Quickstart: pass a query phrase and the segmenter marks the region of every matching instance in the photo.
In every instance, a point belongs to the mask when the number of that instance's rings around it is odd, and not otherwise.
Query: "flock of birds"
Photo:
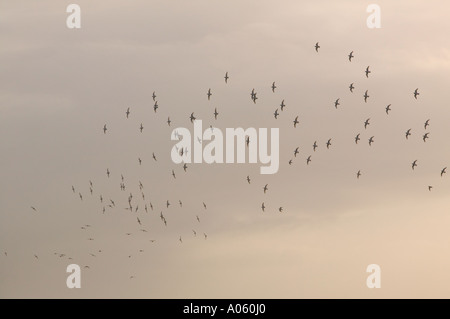
[[[112,172],[109,168],[105,168],[104,175],[107,181],[118,186],[121,192],[130,192],[125,203],[102,195],[101,190],[94,189],[94,184],[90,179],[88,190],[81,191],[74,186],[70,187],[72,192],[81,201],[85,201],[84,193],[88,192],[92,196],[96,195],[98,203],[101,207],[101,213],[104,214],[117,209],[134,213],[131,218],[135,219],[136,226],[139,232],[148,233],[148,229],[144,222],[141,214],[154,214],[158,216],[159,221],[163,227],[168,227],[170,220],[167,216],[167,212],[174,204],[183,209],[183,200],[177,199],[175,204],[167,198],[159,205],[149,200],[147,195],[144,191],[144,184],[141,180],[134,184],[127,182],[123,174]],[[206,240],[208,236],[205,230],[201,230],[201,213],[196,213],[194,222],[198,227],[191,229],[191,236],[195,237],[199,236]],[[305,165],[310,165],[313,160],[313,156],[320,144],[315,140],[311,147],[312,153],[305,157]],[[276,121],[287,106],[284,99],[272,114]],[[425,131],[422,136],[423,143],[430,139],[430,134],[427,130],[430,125],[430,118],[423,123]],[[292,165],[295,159],[299,157],[301,147],[296,147],[292,153],[293,157],[289,159],[288,164]],[[250,97],[253,104],[258,104],[258,92],[253,88],[250,92]],[[159,107],[156,92],[152,92],[154,114],[158,112]],[[192,209],[206,212],[207,208],[205,201],[199,201],[197,206]],[[82,232],[89,232],[94,227],[89,224],[85,224],[79,227]],[[132,109],[128,106],[124,113],[124,120],[128,120],[132,114]],[[299,114],[292,119],[294,129],[300,125]],[[411,159],[411,169],[415,170],[419,164],[419,159]],[[193,124],[196,120],[195,113],[191,112],[186,118]],[[368,65],[363,73],[367,79],[371,76],[372,71]],[[405,132],[405,139],[409,140],[413,134],[412,129],[408,128]],[[417,100],[421,94],[417,88],[411,92],[413,98]],[[55,257],[73,259],[64,253],[54,252]],[[362,123],[365,131],[371,124],[371,118],[368,118]],[[278,89],[275,80],[269,87],[273,94]],[[324,145],[328,150],[334,145],[330,137]],[[260,211],[267,212],[267,204],[264,200],[260,205]],[[341,106],[340,98],[336,98],[333,104],[336,110]],[[357,133],[354,139],[354,144],[359,144],[361,140],[361,133]],[[269,184],[261,185],[261,190],[265,195],[269,190]],[[206,91],[206,96],[209,102],[213,95],[211,88]],[[370,97],[367,89],[362,96],[366,104]],[[447,173],[447,166],[439,169],[441,178]],[[88,254],[94,258],[102,253],[102,249]],[[214,107],[213,119],[217,121],[219,114],[218,109]],[[357,180],[364,175],[360,168],[355,173]],[[376,142],[373,134],[367,141],[369,146]],[[104,124],[102,130],[104,135],[108,134],[109,126]],[[390,114],[392,105],[388,104],[385,108],[386,115]],[[321,47],[318,41],[313,48],[318,54]],[[350,63],[355,56],[352,50],[347,56]],[[227,71],[224,76],[225,85],[229,82],[230,77]],[[141,122],[137,131],[141,133],[146,129]],[[273,210],[281,213],[285,211],[282,205]],[[188,166],[185,162],[182,166],[184,174],[189,170]],[[351,93],[354,93],[355,87],[353,82],[348,87]],[[245,178],[248,184],[252,183],[252,178],[248,174]],[[173,168],[170,173],[173,179],[178,178]],[[190,150],[181,148],[178,152],[182,155]],[[159,162],[156,155],[153,151],[152,158],[154,162]],[[172,121],[169,115],[166,121],[167,125],[171,126]],[[182,245],[184,237],[180,234],[177,239]],[[122,236],[133,236],[133,232],[125,232]],[[249,137],[245,137],[247,148],[251,141]],[[39,212],[35,205],[30,207],[35,213]],[[142,159],[138,156],[137,165],[142,165]],[[86,240],[92,241],[96,239],[92,236],[88,236]],[[155,243],[156,239],[148,237],[148,241]],[[428,192],[433,189],[433,185],[428,185]],[[90,265],[84,265],[84,268],[89,269]],[[40,259],[36,253],[33,258]],[[130,279],[136,278],[133,274]],[[212,124],[209,129],[214,129]],[[203,143],[199,138],[198,143]],[[140,248],[138,252],[144,252]],[[9,255],[4,251],[5,256]],[[129,254],[128,258],[133,257]]]

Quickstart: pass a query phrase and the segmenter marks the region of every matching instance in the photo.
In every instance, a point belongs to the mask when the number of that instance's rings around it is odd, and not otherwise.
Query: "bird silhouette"
[[[317,53],[319,51],[317,50],[321,47],[320,46],[318,41],[315,45],[315,49]]]
[[[209,101],[211,96],[212,95],[211,90],[210,88],[209,88],[207,93],[208,99]]]
[[[368,91],[369,90],[366,90],[364,95],[363,95],[365,103],[367,103],[367,99],[369,98]]]
[[[339,98],[335,100],[334,105],[337,110],[337,107],[341,104],[339,102],[340,98]]]
[[[385,111],[387,115],[389,115],[389,111],[391,111],[391,107],[390,109],[391,104],[390,104],[386,106]]]
[[[411,134],[411,129],[408,129],[405,134],[406,139],[408,139],[408,138]]]
[[[274,113],[275,120],[276,119],[277,119],[279,115],[278,110],[277,108]]]
[[[368,78],[370,73],[372,72],[369,70],[370,65],[369,67],[368,65],[365,71],[366,78]]]

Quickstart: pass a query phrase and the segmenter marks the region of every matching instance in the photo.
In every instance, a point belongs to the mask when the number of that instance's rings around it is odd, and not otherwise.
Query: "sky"
[[[66,25],[68,1],[0,1],[0,298],[450,298],[449,276],[450,176],[439,172],[450,163],[448,89],[450,78],[450,47],[447,40],[450,23],[444,1],[263,1],[76,1],[81,9],[81,29],[69,29]],[[182,127],[194,130],[188,116],[193,112],[206,128],[279,128],[280,165],[277,174],[260,175],[260,164],[189,164],[186,172],[171,160],[172,130]],[[81,266],[81,288],[69,289],[66,284],[68,264]],[[372,263],[381,266],[381,288],[368,288],[366,267]],[[367,28],[368,4],[379,4],[381,28]],[[284,99],[286,107],[276,120],[273,113]],[[258,94],[257,104],[249,97],[253,88]],[[160,107],[154,113],[153,91]],[[131,192],[133,212],[126,209]],[[370,96],[366,104],[362,96],[367,89]],[[364,72],[368,65],[372,71],[367,79]],[[294,129],[293,120],[298,116],[300,124]],[[420,93],[416,100],[412,94],[417,87]],[[361,139],[357,145],[353,140],[359,132]],[[127,188],[121,192],[121,175]],[[364,121],[370,118],[370,124],[365,130]],[[353,94],[347,87],[354,82]],[[405,139],[408,128],[413,135]],[[427,131],[430,139],[421,139]],[[319,53],[313,48],[319,42]],[[411,170],[414,159],[418,166]]]

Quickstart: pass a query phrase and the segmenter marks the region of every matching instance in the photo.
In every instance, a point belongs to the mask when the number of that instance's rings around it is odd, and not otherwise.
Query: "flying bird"
[[[224,77],[225,81],[225,82],[226,84],[229,78],[228,73],[227,71]]]
[[[332,138],[328,139],[327,143],[326,144],[328,150],[330,145],[331,147],[331,139]]]
[[[274,115],[275,119],[277,119],[278,115],[279,115],[278,110],[277,108],[276,111],[275,110]]]
[[[417,165],[417,160],[414,160],[412,164],[412,168],[414,171],[414,169]]]
[[[217,120],[217,116],[220,114],[217,112],[217,108],[215,108],[214,115],[215,120]]]
[[[169,116],[167,122],[168,126],[170,126],[171,122],[170,118]]]
[[[364,128],[366,129],[369,124],[370,126],[370,121],[369,123],[370,119],[369,117],[367,120],[366,118],[366,121],[364,123]]]
[[[429,133],[428,132],[424,134],[423,137],[423,141],[426,142],[426,139],[430,138],[429,137]]]
[[[313,150],[315,153],[315,151],[318,146],[316,140],[313,145]]]
[[[318,41],[315,45],[315,49],[317,53],[319,48],[320,48],[319,43]]]
[[[369,138],[369,146],[371,146],[374,141],[373,137],[374,139],[374,136],[373,136]]]
[[[268,184],[266,184],[263,188],[264,193],[266,193],[268,189]]]
[[[130,108],[128,106],[126,113],[126,117],[128,120],[130,112]]]
[[[261,206],[262,211],[264,212],[265,210],[265,206],[264,201]]]
[[[247,178],[246,178],[249,185],[251,182],[251,180],[249,176],[247,176]]]
[[[355,83],[351,83],[349,87],[351,93],[353,93],[354,85],[353,84]]]
[[[299,125],[298,117],[297,115],[293,122],[294,123],[294,127],[295,129],[298,123]]]
[[[416,88],[413,94],[415,99],[417,99],[417,96],[421,94],[418,92],[418,88]]]
[[[153,101],[155,101],[156,95],[154,90],[152,95]]]
[[[252,100],[256,105],[257,94],[254,89],[253,87],[251,94],[251,98]]]
[[[274,81],[271,87],[272,88],[272,92],[275,92],[276,87],[277,88],[275,84],[275,83]]]
[[[442,178],[443,174],[445,174],[446,172],[447,167],[444,167],[441,171],[440,175]]]
[[[370,65],[369,67],[368,65],[365,71],[366,78],[368,78],[368,77],[371,72],[369,69]]]
[[[189,118],[192,124],[193,122],[193,121],[197,120],[196,119],[194,115],[194,112],[192,112]]]
[[[307,159],[307,164],[308,166],[311,161],[311,154]]]
[[[390,104],[386,106],[385,111],[387,115],[389,115],[389,111],[391,111],[391,107],[390,109],[391,104]]]
[[[429,125],[429,123],[430,119],[426,120],[426,122],[424,124],[424,129],[425,127],[425,131]]]
[[[367,103],[367,99],[369,98],[368,91],[369,90],[366,90],[364,96],[363,95],[365,103]]]
[[[348,56],[349,61],[351,62],[352,58],[354,57],[353,52],[352,50]]]
[[[355,138],[355,143],[358,144],[358,142],[360,139],[360,133],[358,133]]]
[[[297,147],[294,151],[294,157],[296,157],[296,156],[299,152],[299,147]]]
[[[339,98],[335,100],[334,105],[337,110],[337,107],[341,104],[339,102],[340,98]]]
[[[143,128],[144,128],[142,123],[141,122],[140,129],[141,134],[143,130]]]
[[[357,179],[359,179],[361,175],[362,175],[360,170],[359,169],[357,173],[356,176],[357,174]]]
[[[286,106],[284,103],[284,99],[283,99],[280,105],[281,109],[281,111],[283,111],[285,106]]]
[[[411,128],[407,130],[405,134],[406,138],[407,140],[408,138],[411,134]]]
[[[209,101],[211,96],[212,95],[211,90],[210,88],[209,88],[207,93],[208,99]]]
[[[103,128],[104,135],[105,133],[106,135],[107,128],[106,123]]]

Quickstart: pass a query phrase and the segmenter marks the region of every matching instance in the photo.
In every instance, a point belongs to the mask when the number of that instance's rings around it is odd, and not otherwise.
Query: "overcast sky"
[[[0,1],[0,298],[10,298],[338,298],[449,298],[450,176],[439,174],[444,167],[450,166],[448,89],[450,62],[448,4],[443,1],[376,1],[381,9],[381,29],[369,29],[366,24],[368,1],[77,1],[81,8],[81,30],[66,27],[68,1]],[[186,172],[171,160],[171,131],[177,127],[194,128],[188,117],[193,111],[205,128],[280,128],[280,169],[275,175],[260,175],[259,164],[189,164]],[[82,267],[82,289],[68,289],[66,267],[73,262]],[[375,263],[381,266],[381,289],[368,289],[366,266]],[[272,114],[284,98],[286,107],[276,120]],[[156,92],[159,109],[154,113],[152,91]],[[253,87],[259,96],[255,105],[249,97]],[[133,213],[125,209],[132,192]],[[366,104],[362,96],[367,89],[370,96]],[[368,65],[372,73],[366,79],[364,71]],[[123,174],[126,191],[119,190]],[[354,139],[359,132],[362,140],[356,146]],[[355,53],[352,62],[347,61],[350,50]],[[167,221],[166,227],[159,217],[162,211]],[[412,94],[417,87],[420,93],[416,101]],[[411,128],[412,135],[406,141],[405,132]],[[213,94],[209,102],[206,95],[210,87]],[[428,131],[429,137],[425,144],[421,137]],[[389,103],[392,109],[388,116],[384,110]],[[277,88],[273,94],[270,87],[275,80]],[[213,112],[216,107],[220,115],[214,120]],[[314,51],[315,42],[320,42],[319,52]],[[370,125],[364,130],[365,119],[370,118]],[[296,115],[300,124],[292,127]],[[347,87],[354,82],[353,94]],[[330,150],[324,144],[331,138]],[[414,159],[419,165],[411,170]],[[314,141],[320,146],[313,152]],[[295,147],[301,152],[294,158]],[[225,85],[225,71],[230,77]],[[338,110],[333,104],[339,98]]]

